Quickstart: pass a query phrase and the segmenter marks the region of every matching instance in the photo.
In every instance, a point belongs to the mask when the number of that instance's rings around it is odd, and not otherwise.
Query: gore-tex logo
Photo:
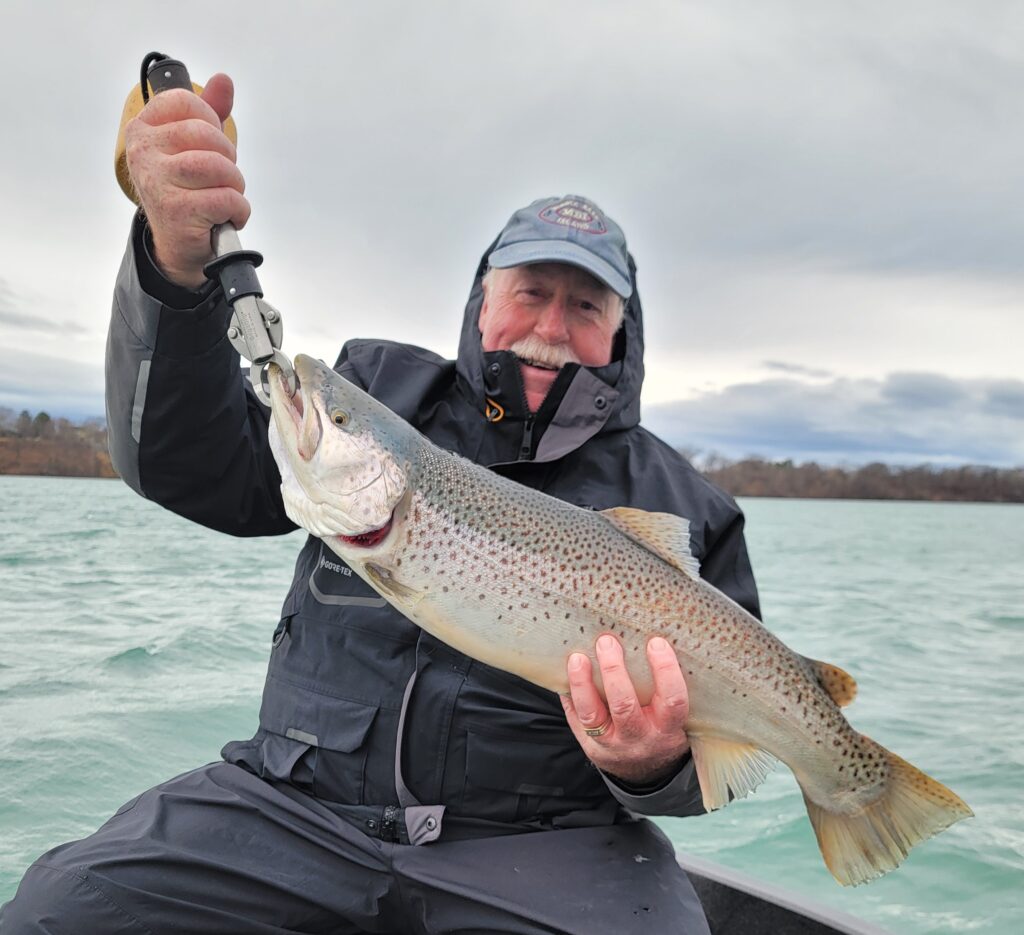
[[[564,199],[558,203],[545,208],[539,215],[541,220],[558,226],[569,227],[582,232],[593,234],[605,234],[608,230],[598,209],[594,206],[584,201],[576,199]]]
[[[352,570],[348,567],[340,563],[328,560],[321,552],[319,559],[319,567],[333,572],[342,574],[349,577],[352,575]]]

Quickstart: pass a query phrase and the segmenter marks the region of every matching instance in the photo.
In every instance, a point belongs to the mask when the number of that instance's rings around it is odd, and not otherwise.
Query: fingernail
[[[658,636],[651,639],[648,646],[657,653],[663,653],[671,650],[668,643],[663,637]]]
[[[607,634],[605,634],[598,638],[598,647],[606,652],[614,649],[616,642],[614,638]]]
[[[581,653],[572,653],[569,658],[569,667],[575,671],[579,671],[585,668],[588,662],[587,657]]]

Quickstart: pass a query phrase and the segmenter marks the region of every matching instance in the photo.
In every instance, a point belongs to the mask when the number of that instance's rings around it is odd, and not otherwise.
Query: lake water
[[[752,796],[710,816],[660,821],[679,848],[872,921],[900,935],[1024,932],[1024,506],[772,500],[745,500],[749,542],[767,624],[795,650],[843,666],[860,682],[860,697],[847,712],[853,725],[956,790],[977,815],[917,848],[903,867],[876,882],[852,890],[839,887],[824,868],[794,779],[782,765]],[[52,845],[88,834],[134,793],[216,757],[223,742],[254,732],[269,643],[302,534],[261,540],[234,540],[194,526],[139,498],[118,481],[0,477],[0,903],[9,899],[29,862]]]

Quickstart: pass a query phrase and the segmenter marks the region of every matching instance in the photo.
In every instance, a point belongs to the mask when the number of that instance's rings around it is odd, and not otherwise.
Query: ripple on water
[[[150,669],[154,660],[161,652],[159,648],[147,646],[135,646],[109,656],[103,661],[103,665],[108,668],[136,670],[146,670]]]

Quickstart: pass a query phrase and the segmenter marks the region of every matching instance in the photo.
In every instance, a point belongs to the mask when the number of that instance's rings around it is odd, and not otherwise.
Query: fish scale
[[[462,652],[554,691],[567,691],[566,659],[574,651],[594,657],[595,640],[610,632],[623,643],[625,663],[642,703],[650,700],[654,688],[644,649],[651,636],[664,636],[675,649],[690,695],[687,731],[705,806],[713,810],[753,790],[778,758],[789,766],[799,783],[826,864],[840,883],[860,884],[898,866],[914,845],[973,813],[954,793],[853,728],[840,709],[856,696],[855,681],[840,668],[794,653],[744,609],[699,577],[690,549],[686,519],[625,508],[593,512],[525,487],[433,445],[398,416],[322,364],[302,355],[294,359],[300,394],[290,397],[279,374],[272,377],[272,448],[281,470],[284,502],[290,516],[322,540],[379,593],[421,627]]]

